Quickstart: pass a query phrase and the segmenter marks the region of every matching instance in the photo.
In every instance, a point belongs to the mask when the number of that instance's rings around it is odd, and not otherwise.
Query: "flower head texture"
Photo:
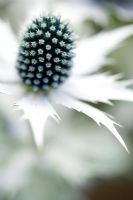
[[[19,75],[25,85],[29,86],[34,91],[39,91],[43,90],[45,92],[53,88],[56,88],[67,79],[70,73],[70,70],[73,64],[72,62],[73,58],[74,36],[73,32],[68,24],[61,21],[60,17],[48,16],[44,16],[46,17],[41,17],[33,21],[29,28],[25,32],[20,46],[19,51],[18,57],[16,65]]]
[[[54,15],[42,15],[42,16],[35,18],[26,28],[22,35],[19,46],[17,44],[16,39],[8,25],[0,21],[0,40],[2,45],[0,47],[0,92],[17,97],[16,103],[17,109],[23,110],[24,114],[23,119],[28,119],[32,128],[35,141],[39,149],[43,144],[44,130],[48,117],[51,117],[59,123],[60,119],[54,105],[58,104],[63,106],[83,113],[94,120],[99,125],[101,124],[111,131],[119,141],[125,148],[128,151],[127,147],[115,127],[116,123],[107,114],[88,103],[94,103],[101,102],[111,104],[111,100],[116,100],[133,101],[133,91],[127,87],[133,82],[129,81],[122,81],[120,75],[111,75],[108,73],[94,73],[103,65],[110,61],[105,57],[117,47],[120,42],[129,36],[133,34],[133,26],[128,26],[112,31],[99,34],[91,38],[78,41],[76,45],[75,35],[69,23]]]

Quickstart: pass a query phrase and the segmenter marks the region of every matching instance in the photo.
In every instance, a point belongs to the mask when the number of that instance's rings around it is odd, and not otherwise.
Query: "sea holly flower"
[[[132,90],[127,88],[131,82],[119,80],[121,76],[115,75],[110,75],[107,73],[93,73],[108,61],[106,57],[107,54],[117,47],[120,42],[129,36],[133,34],[133,26],[129,26],[97,35],[89,39],[85,39],[81,41],[77,41],[77,47],[76,44],[75,35],[69,23],[54,15],[46,15],[34,19],[26,28],[22,35],[19,46],[18,48],[12,32],[9,37],[10,28],[2,22],[0,26],[0,39],[4,48],[0,49],[1,55],[0,82],[0,92],[3,93],[16,96],[17,100],[16,104],[17,108],[24,111],[24,119],[28,119],[32,128],[35,141],[38,147],[42,147],[44,130],[48,117],[52,117],[57,121],[61,120],[54,107],[54,104],[59,104],[66,107],[83,113],[91,118],[99,124],[103,125],[111,131],[125,148],[128,152],[128,150],[125,144],[115,127],[116,123],[105,113],[88,103],[96,102],[111,103],[110,100],[118,100],[133,101],[133,94]]]

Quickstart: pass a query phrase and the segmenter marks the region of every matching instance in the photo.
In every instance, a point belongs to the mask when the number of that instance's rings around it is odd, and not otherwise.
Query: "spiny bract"
[[[74,34],[70,26],[67,22],[62,21],[60,17],[52,16],[46,16],[40,17],[34,20],[24,33],[20,46],[16,64],[16,67],[21,78],[23,83],[28,87],[29,87],[34,91],[47,91],[51,88],[57,88],[60,84],[64,82],[69,75],[70,74],[70,70],[73,64],[72,59],[74,55],[73,51],[75,44],[75,39]]]

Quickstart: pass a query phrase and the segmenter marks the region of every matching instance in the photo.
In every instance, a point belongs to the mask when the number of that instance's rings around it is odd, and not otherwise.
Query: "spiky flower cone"
[[[61,17],[51,16],[44,16],[34,20],[31,24],[27,29],[23,36],[20,46],[16,66],[19,74],[21,78],[23,83],[34,91],[47,91],[52,88],[57,88],[60,84],[64,82],[69,75],[72,64],[73,52],[75,41],[73,32],[70,27],[68,23],[61,21]]]

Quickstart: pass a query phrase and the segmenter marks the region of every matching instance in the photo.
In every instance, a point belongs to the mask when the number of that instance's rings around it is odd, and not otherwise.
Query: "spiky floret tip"
[[[23,37],[20,46],[16,64],[16,67],[21,78],[23,83],[27,86],[31,87],[33,91],[41,91],[39,90],[47,91],[51,88],[56,88],[67,79],[70,73],[70,70],[73,64],[72,61],[74,55],[73,50],[75,46],[75,38],[74,33],[71,28],[69,24],[61,20],[61,18],[59,17],[49,15],[47,16],[43,16],[36,19],[32,22],[23,35]]]

